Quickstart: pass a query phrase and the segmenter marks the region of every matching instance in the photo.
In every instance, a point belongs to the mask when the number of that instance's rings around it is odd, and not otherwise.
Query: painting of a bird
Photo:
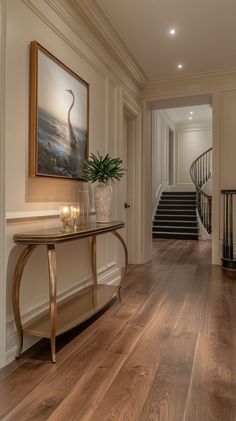
[[[34,160],[34,167],[32,163],[32,174],[78,180],[85,180],[84,168],[87,157],[88,143],[88,123],[89,85],[71,70],[69,70],[59,61],[49,53],[42,52],[39,47],[35,46],[35,53],[37,65],[33,71],[33,74],[37,74],[38,78],[35,88],[35,93],[37,90],[37,100],[35,105],[37,109],[36,119],[38,124],[35,128],[36,134],[34,141],[35,145],[31,155]]]

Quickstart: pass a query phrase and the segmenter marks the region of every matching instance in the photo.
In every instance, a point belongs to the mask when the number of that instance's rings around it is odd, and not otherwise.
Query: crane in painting
[[[73,129],[70,118],[71,114],[71,111],[74,105],[75,101],[75,96],[72,90],[65,90],[68,92],[72,95],[72,102],[70,107],[68,111],[68,123],[69,131],[70,141],[70,145],[73,152],[74,150],[78,148],[78,144],[77,141],[76,136]]]

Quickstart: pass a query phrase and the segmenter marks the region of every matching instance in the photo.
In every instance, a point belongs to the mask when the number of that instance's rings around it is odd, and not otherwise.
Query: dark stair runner
[[[198,240],[198,226],[196,214],[196,192],[163,192],[156,211],[153,223],[153,238],[180,239]]]

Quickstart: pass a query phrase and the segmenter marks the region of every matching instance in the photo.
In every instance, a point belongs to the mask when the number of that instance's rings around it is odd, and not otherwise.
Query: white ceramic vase
[[[112,199],[112,187],[107,183],[103,183],[101,182],[96,185],[94,192],[95,211],[96,213],[96,221],[99,223],[106,223],[111,221]]]

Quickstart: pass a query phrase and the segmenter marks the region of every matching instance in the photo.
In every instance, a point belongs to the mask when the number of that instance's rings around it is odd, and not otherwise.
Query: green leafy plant
[[[111,158],[108,153],[104,158],[97,151],[97,157],[95,154],[91,153],[89,158],[85,165],[84,173],[87,180],[93,182],[98,181],[104,183],[106,183],[111,180],[111,181],[120,180],[125,173],[126,170],[122,167],[123,161],[119,158]]]

